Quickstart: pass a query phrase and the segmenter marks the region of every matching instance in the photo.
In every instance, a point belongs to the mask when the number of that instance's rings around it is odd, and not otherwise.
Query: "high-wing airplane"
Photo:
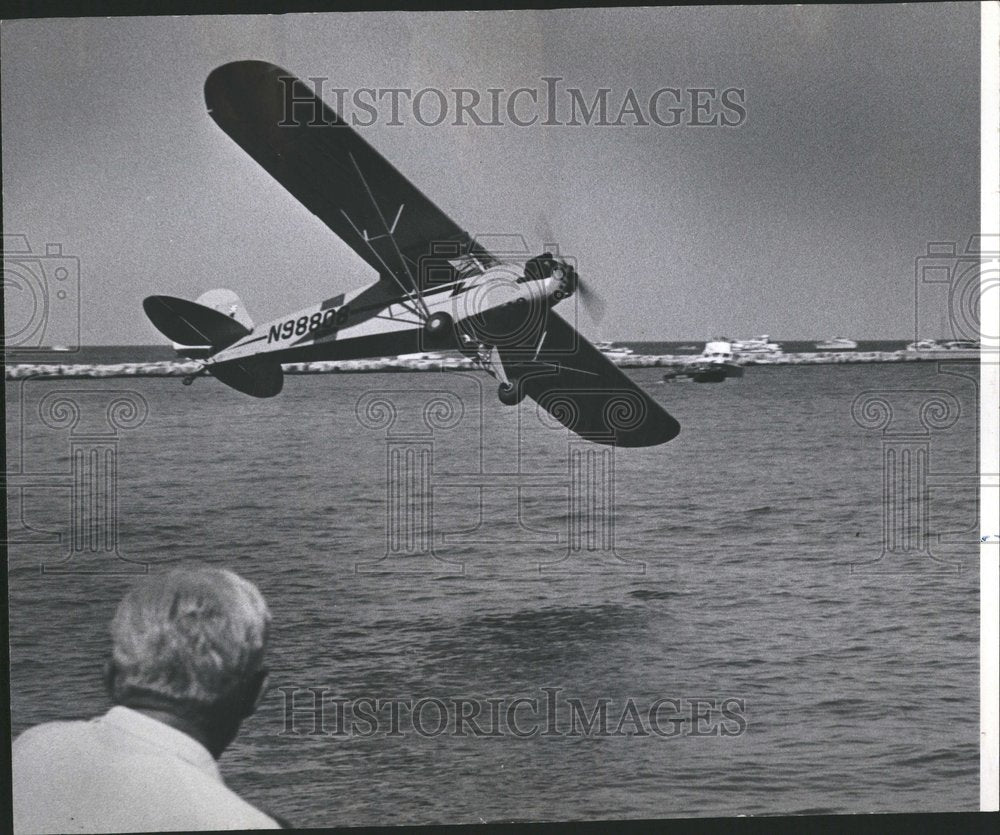
[[[552,309],[558,302],[578,292],[585,299],[587,291],[571,264],[547,252],[521,262],[495,257],[455,223],[300,81],[279,67],[264,62],[242,61],[217,67],[205,82],[205,98],[211,118],[239,145],[377,272],[377,282],[352,292],[335,293],[317,304],[255,327],[231,291],[213,290],[195,302],[163,295],[147,296],[143,304],[147,316],[184,356],[201,360],[202,368],[183,382],[207,372],[231,387],[256,397],[272,397],[283,389],[282,363],[388,356],[452,347],[471,359],[497,380],[499,401],[514,406],[527,395],[566,427],[592,442],[635,447],[661,444],[677,436],[680,424]]]

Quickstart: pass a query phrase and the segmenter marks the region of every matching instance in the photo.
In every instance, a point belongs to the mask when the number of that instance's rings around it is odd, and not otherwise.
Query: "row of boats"
[[[767,334],[745,340],[731,340],[720,337],[707,342],[701,354],[692,357],[681,365],[670,369],[663,376],[664,382],[721,382],[728,378],[740,378],[744,375],[743,358],[779,355],[783,352],[780,344],[771,342]],[[631,349],[614,345],[610,342],[599,342],[594,345],[612,360],[620,360],[634,354]],[[689,349],[697,349],[692,344]]]
[[[779,343],[771,342],[768,334],[742,340],[732,340],[721,337],[714,339],[706,345],[705,354],[709,351],[708,345],[718,346],[723,343],[729,345],[732,353],[736,355],[780,354],[784,351]],[[981,346],[979,341],[963,340],[940,341],[932,339],[925,339],[907,344],[905,350],[910,352],[931,351],[979,351]],[[817,351],[842,351],[857,350],[858,342],[845,337],[836,337],[814,344]],[[597,342],[596,347],[604,353],[612,357],[630,356],[634,353],[630,348],[617,346],[610,342]],[[697,349],[694,345],[682,345],[681,349]]]
[[[728,378],[739,378],[743,376],[745,363],[782,355],[783,351],[780,343],[772,342],[767,334],[744,340],[731,340],[721,337],[708,341],[701,354],[692,357],[678,367],[672,368],[664,374],[664,381],[721,382]],[[981,349],[978,341],[953,340],[940,342],[931,339],[915,341],[906,346],[906,351],[955,356],[959,353],[977,352]],[[836,337],[827,341],[816,343],[816,350],[838,352],[858,349],[858,342],[844,337]],[[600,342],[595,346],[612,359],[621,359],[634,354],[630,348],[616,346],[610,342]]]

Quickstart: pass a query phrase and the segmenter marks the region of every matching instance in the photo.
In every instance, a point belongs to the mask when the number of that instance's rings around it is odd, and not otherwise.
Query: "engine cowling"
[[[527,260],[525,267],[525,279],[532,280],[542,280],[555,277],[559,282],[558,289],[552,294],[557,301],[571,295],[576,291],[578,278],[575,268],[566,262],[555,259],[551,253],[547,252]]]

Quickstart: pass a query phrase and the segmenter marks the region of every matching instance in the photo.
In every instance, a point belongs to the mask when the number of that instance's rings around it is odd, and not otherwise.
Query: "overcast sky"
[[[214,286],[235,289],[256,321],[269,319],[371,280],[368,267],[237,147],[205,113],[203,82],[214,66],[249,57],[279,64],[300,77],[324,77],[326,88],[439,88],[501,89],[501,126],[454,125],[454,108],[443,125],[422,126],[404,101],[398,125],[390,125],[388,99],[363,135],[459,224],[478,234],[521,233],[536,252],[550,233],[607,301],[604,322],[578,321],[590,338],[666,340],[768,334],[777,339],[912,337],[915,260],[932,241],[965,241],[979,228],[979,7],[973,3],[903,6],[599,9],[536,12],[412,13],[18,21],[2,24],[2,92],[4,233],[25,235],[36,252],[53,242],[80,259],[83,344],[148,343],[163,341],[142,314],[142,297],[159,292],[193,298]],[[516,116],[545,120],[545,76],[560,76],[559,119],[569,120],[568,87],[580,88],[588,101],[606,87],[612,122],[631,88],[646,117],[649,97],[660,88],[744,89],[745,120],[737,127],[692,126],[690,105],[678,125],[583,125],[513,125],[502,108],[518,86],[538,90],[538,107],[521,95]],[[8,334],[26,317],[24,295],[4,274]],[[433,121],[438,107],[425,98],[420,115]],[[716,101],[708,114],[739,118]],[[673,100],[660,98],[662,121]]]

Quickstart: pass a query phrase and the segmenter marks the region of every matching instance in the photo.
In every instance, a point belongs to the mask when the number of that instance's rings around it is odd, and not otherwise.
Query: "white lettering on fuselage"
[[[342,326],[350,316],[349,305],[345,304],[339,308],[330,308],[316,312],[310,315],[304,314],[296,318],[292,318],[271,326],[268,332],[268,345],[273,342],[286,340],[294,336],[303,336],[314,331],[331,329],[335,326]]]

